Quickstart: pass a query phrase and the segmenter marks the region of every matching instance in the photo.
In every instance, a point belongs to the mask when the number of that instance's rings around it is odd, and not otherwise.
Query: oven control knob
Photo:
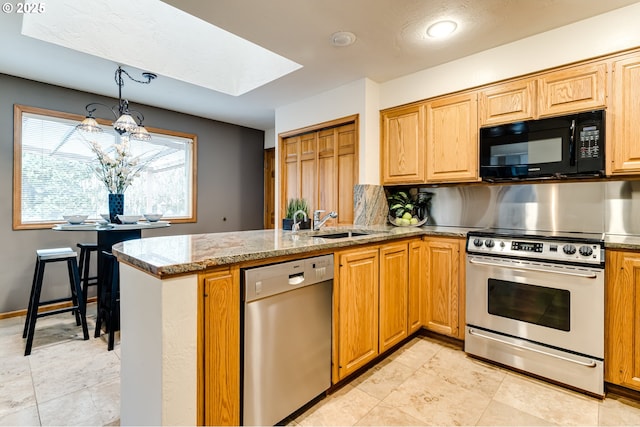
[[[481,239],[477,238],[473,241],[474,246],[479,247],[483,245],[483,241]]]
[[[588,246],[584,245],[579,248],[579,251],[580,255],[585,256],[591,256],[593,252],[592,248]]]
[[[494,240],[490,239],[488,239],[484,241],[486,247],[490,248],[494,247]]]
[[[563,246],[563,252],[568,255],[572,255],[576,253],[576,249],[574,245],[568,244]]]

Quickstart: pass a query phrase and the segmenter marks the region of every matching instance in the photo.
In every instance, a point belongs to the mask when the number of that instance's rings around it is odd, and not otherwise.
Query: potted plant
[[[285,217],[283,220],[283,230],[292,230],[294,222],[294,214],[299,211],[305,212],[303,216],[300,212],[295,219],[299,222],[300,229],[311,229],[311,219],[309,215],[309,207],[306,200],[303,198],[293,198],[288,201]]]

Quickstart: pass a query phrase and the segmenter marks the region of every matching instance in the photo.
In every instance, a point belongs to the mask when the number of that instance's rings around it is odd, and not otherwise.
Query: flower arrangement
[[[96,155],[98,164],[93,171],[98,178],[104,183],[109,193],[122,194],[131,184],[134,178],[138,177],[148,162],[140,163],[139,158],[130,156],[128,140],[124,137],[121,142],[113,145],[115,152],[113,156],[103,150],[97,142],[91,141],[89,143],[91,149]]]

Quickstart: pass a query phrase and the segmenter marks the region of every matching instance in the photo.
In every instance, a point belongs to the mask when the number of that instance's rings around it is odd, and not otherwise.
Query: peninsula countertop
[[[325,227],[318,231],[302,230],[296,233],[279,229],[259,230],[153,237],[127,241],[114,245],[112,249],[119,261],[136,267],[152,275],[162,278],[178,275],[196,273],[213,267],[299,254],[303,256],[314,252],[371,243],[377,243],[402,238],[422,236],[466,237],[466,232],[478,228],[437,226],[407,227],[397,227],[390,225],[382,226],[359,226]],[[603,235],[606,249],[640,250],[640,236]],[[332,239],[318,236],[350,230],[364,232],[368,234],[348,238]]]
[[[154,237],[128,241],[114,245],[112,251],[120,261],[162,278],[177,275],[196,273],[212,267],[266,259],[289,255],[305,254],[323,250],[425,235],[448,237],[465,237],[470,228],[429,226],[417,227],[397,227],[390,225],[383,226],[359,226],[327,227],[317,231],[308,231],[302,230],[296,233],[279,229],[230,232]],[[366,235],[337,239],[323,238],[317,236],[349,230],[366,232]]]

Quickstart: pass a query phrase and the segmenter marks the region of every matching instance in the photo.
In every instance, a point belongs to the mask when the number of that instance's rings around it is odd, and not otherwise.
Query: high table
[[[162,228],[170,226],[170,223],[166,221],[158,221],[156,222],[140,222],[133,224],[104,224],[94,223],[72,224],[58,224],[53,227],[53,231],[91,231],[95,230],[97,233],[97,243],[99,254],[103,251],[110,252],[113,245],[120,242],[141,238],[141,231],[145,229]]]
[[[109,223],[105,224],[89,222],[80,224],[58,224],[53,227],[53,231],[96,231],[98,252],[97,261],[97,269],[98,299],[99,301],[100,292],[104,279],[104,262],[103,251],[110,252],[113,245],[124,241],[137,239],[141,239],[142,230],[169,227],[170,223],[166,221],[159,221],[155,222],[140,222],[133,224],[113,224]]]

